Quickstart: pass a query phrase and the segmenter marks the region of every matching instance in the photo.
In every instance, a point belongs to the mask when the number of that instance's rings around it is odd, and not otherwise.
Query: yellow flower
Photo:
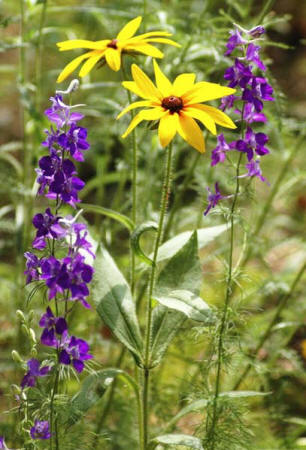
[[[57,43],[60,51],[64,51],[81,48],[91,50],[72,60],[63,70],[58,77],[57,82],[63,82],[84,60],[88,60],[83,65],[79,73],[80,78],[86,76],[98,62],[104,57],[109,67],[115,71],[119,71],[121,64],[121,54],[124,52],[138,52],[156,58],[161,58],[164,56],[162,52],[153,46],[149,44],[150,42],[167,44],[179,47],[181,46],[168,38],[172,34],[164,31],[154,31],[136,36],[134,36],[140,25],[142,20],[141,15],[126,24],[118,34],[116,38],[98,41],[80,40],[69,40]]]
[[[142,70],[136,65],[132,64],[132,74],[134,81],[123,81],[123,86],[145,100],[132,103],[123,110],[117,117],[118,119],[130,110],[140,107],[147,107],[151,108],[140,111],[134,118],[125,132],[121,137],[125,138],[142,120],[159,120],[158,134],[162,147],[167,146],[178,132],[181,137],[202,154],[205,150],[205,145],[203,135],[200,128],[195,119],[203,124],[212,134],[216,135],[216,124],[229,128],[237,128],[232,120],[225,114],[218,109],[201,103],[233,94],[235,90],[215,83],[203,82],[195,83],[195,74],[189,74],[185,73],[178,76],[172,84],[163,73],[154,59],[154,66],[156,87]]]

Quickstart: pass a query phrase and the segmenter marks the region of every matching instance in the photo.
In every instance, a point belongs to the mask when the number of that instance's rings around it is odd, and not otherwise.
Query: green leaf
[[[159,298],[166,297],[173,291],[178,289],[185,290],[197,295],[200,288],[202,275],[197,246],[197,233],[193,232],[190,237],[182,248],[169,260],[161,271],[158,277],[155,290],[153,294],[153,298]],[[152,326],[151,355],[151,362],[152,366],[159,364],[172,340],[175,336],[186,319],[186,315],[179,310],[174,311],[164,306],[160,305],[153,309]]]
[[[158,302],[167,307],[184,313],[187,317],[196,321],[207,323],[212,323],[212,314],[210,309],[206,302],[192,292],[184,290],[175,290],[170,292],[169,296],[162,296],[154,295],[154,297]]]
[[[227,392],[223,392],[219,394],[219,397],[239,398],[253,397],[260,396],[264,396],[272,394],[270,393],[272,392],[267,392],[247,391],[229,391]]]
[[[193,233],[192,231],[187,231],[177,235],[164,243],[160,247],[158,253],[157,261],[159,262],[170,258],[176,254],[189,240]],[[210,243],[210,242],[228,229],[227,224],[204,228],[196,230],[198,240],[198,244],[199,250],[205,246]]]
[[[138,395],[138,391],[137,385],[131,377],[122,370],[114,368],[101,370],[90,375],[85,378],[80,389],[70,401],[69,409],[69,418],[67,424],[69,426],[73,425],[79,421],[87,412],[91,408],[97,403],[104,394],[107,389],[112,383],[116,377],[122,378],[128,384],[132,387],[136,395]]]
[[[189,435],[181,434],[168,434],[164,435],[158,436],[151,440],[149,449],[150,448],[154,449],[158,444],[163,444],[173,446],[171,445],[180,446],[185,446],[193,449],[200,450],[204,450],[200,439]]]
[[[98,313],[106,324],[123,344],[130,350],[135,358],[137,363],[140,363],[142,359],[142,340],[133,300],[129,286],[127,282],[110,255],[104,248],[100,248],[97,253],[95,264],[95,271],[93,287],[93,297],[96,307]]]
[[[157,231],[158,227],[158,226],[155,222],[149,221],[138,226],[133,232],[131,236],[131,246],[135,254],[143,261],[149,265],[153,266],[153,261],[147,256],[145,254],[142,250],[140,246],[140,240],[141,236],[144,232],[152,230]]]
[[[126,226],[130,232],[134,229],[134,223],[126,216],[113,210],[96,205],[83,203],[81,203],[77,206],[87,211],[94,212],[98,214],[104,215],[113,219],[121,223]]]

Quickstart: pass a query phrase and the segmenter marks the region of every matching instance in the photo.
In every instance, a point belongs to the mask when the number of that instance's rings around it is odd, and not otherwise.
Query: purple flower
[[[242,99],[248,102],[253,104],[257,112],[261,112],[263,108],[263,101],[261,100],[268,101],[272,101],[275,99],[272,97],[273,89],[267,82],[265,78],[259,77],[253,77],[251,84],[251,89],[247,88],[247,87],[243,90]]]
[[[85,257],[78,253],[72,257],[67,257],[63,259],[64,264],[69,275],[69,288],[71,292],[71,300],[77,300],[81,302],[86,308],[90,308],[90,305],[86,302],[85,297],[89,296],[89,290],[87,285],[92,279],[93,274],[94,270],[90,265],[84,263]]]
[[[33,358],[28,361],[27,364],[29,370],[28,371],[23,378],[21,384],[22,389],[27,386],[28,387],[32,387],[36,385],[36,381],[37,377],[46,376],[51,369],[51,367],[50,366],[46,366],[40,369],[40,362],[36,359]]]
[[[59,137],[58,142],[60,146],[66,150],[68,150],[73,158],[78,161],[84,161],[84,157],[82,151],[88,150],[90,146],[86,139],[87,137],[87,132],[86,128],[80,127],[73,123],[67,133],[62,133]]]
[[[45,238],[56,239],[64,237],[67,232],[59,225],[60,217],[54,216],[51,212],[50,208],[47,208],[44,214],[39,213],[35,215],[32,222],[34,226],[37,230],[36,236],[33,242],[33,247],[40,250],[46,247],[46,242]]]
[[[221,100],[220,110],[225,111],[226,109],[230,109],[233,107],[235,100],[239,98],[239,97],[232,95],[228,95],[230,96],[223,97]]]
[[[39,439],[43,440],[50,439],[51,435],[51,434],[49,430],[49,422],[47,421],[43,421],[35,420],[34,426],[30,429],[30,434],[32,439]]]
[[[250,81],[253,76],[251,69],[251,67],[247,66],[246,66],[240,61],[236,58],[233,66],[229,67],[225,72],[224,77],[226,80],[230,81],[229,86],[233,88],[234,87],[238,85],[243,88],[244,88],[249,81]]]
[[[231,36],[228,41],[226,45],[227,49],[226,53],[225,51],[225,56],[229,56],[237,46],[241,46],[242,45],[247,44],[247,42],[246,40],[242,38],[242,36],[238,30],[237,27],[234,31],[230,31]]]
[[[244,104],[243,115],[243,120],[248,124],[250,124],[254,122],[264,122],[264,124],[267,120],[265,114],[261,113],[257,113],[253,104],[251,103],[246,103]],[[238,108],[234,110],[235,113],[240,115],[241,117],[241,112]]]
[[[262,176],[262,172],[260,166],[260,161],[258,160],[253,160],[246,164],[246,169],[249,171],[245,174],[240,176],[239,178],[248,177],[258,177],[261,181],[265,182],[269,185],[265,177]]]
[[[266,67],[261,60],[259,56],[259,50],[262,48],[259,46],[257,46],[251,43],[250,43],[247,48],[246,56],[246,60],[253,62],[263,71],[267,70],[266,69]]]
[[[39,322],[39,326],[44,328],[41,337],[41,343],[47,346],[56,347],[58,343],[55,333],[59,335],[63,335],[63,332],[67,330],[67,323],[64,317],[55,317],[50,307],[47,307],[46,313],[43,314]]]
[[[229,146],[226,141],[224,137],[223,133],[217,136],[217,138],[218,144],[212,152],[212,159],[211,166],[215,166],[216,164],[224,162],[224,161],[226,157],[226,152],[230,150],[231,150],[231,143]]]
[[[0,436],[0,450],[2,449],[4,450],[8,450],[8,448],[5,443],[4,438],[5,437]]]
[[[215,184],[215,194],[213,194],[209,187],[207,187],[208,195],[208,205],[204,213],[205,216],[209,213],[210,209],[215,207],[218,203],[218,202],[227,197],[222,196],[219,190],[218,183],[217,181]]]
[[[67,105],[64,103],[61,95],[55,95],[55,97],[51,97],[50,99],[52,103],[52,107],[46,110],[45,114],[48,118],[48,119],[56,124],[58,128],[62,128],[64,125],[68,125],[74,122],[81,120],[84,116],[83,114],[76,112],[72,112],[70,111],[72,107]]]
[[[262,26],[257,26],[248,31],[249,35],[253,37],[253,38],[257,38],[261,36],[261,35],[265,33],[265,28]]]
[[[41,275],[41,279],[46,281],[46,284],[49,289],[49,293],[48,297],[50,300],[55,297],[57,293],[63,294],[64,290],[69,288],[69,275],[67,271],[66,265],[64,264],[53,256],[49,256],[51,257],[43,258],[41,264],[41,268],[42,272]]]
[[[27,276],[26,280],[26,284],[28,284],[33,281],[39,280],[40,274],[40,270],[39,272],[40,266],[40,260],[37,256],[30,252],[26,252],[24,255],[26,259],[26,264],[27,270],[23,273]]]
[[[62,364],[68,365],[72,364],[79,374],[83,371],[84,367],[84,362],[82,361],[88,360],[94,357],[88,353],[89,349],[88,343],[84,340],[77,338],[74,336],[69,336],[67,332],[64,332],[62,338],[60,346],[60,350],[59,359]]]
[[[262,156],[263,155],[270,153],[268,149],[264,146],[268,140],[267,134],[261,133],[254,133],[252,129],[248,126],[244,140],[240,139],[235,142],[235,147],[238,151],[242,151],[246,153],[249,161],[253,159],[254,151],[258,155]]]

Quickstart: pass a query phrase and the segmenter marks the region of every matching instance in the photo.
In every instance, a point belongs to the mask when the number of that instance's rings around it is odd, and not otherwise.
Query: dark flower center
[[[107,44],[107,47],[110,48],[117,49],[117,41],[118,43],[117,39],[113,39],[110,43]]]
[[[166,109],[170,110],[171,113],[179,112],[183,107],[183,102],[181,98],[179,97],[174,96],[170,96],[165,98],[162,100],[162,107],[164,107]]]

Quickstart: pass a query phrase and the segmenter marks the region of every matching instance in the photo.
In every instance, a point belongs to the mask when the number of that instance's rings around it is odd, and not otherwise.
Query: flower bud
[[[15,384],[12,384],[11,387],[11,389],[15,395],[20,395],[22,391],[21,387]]]
[[[16,312],[16,314],[19,320],[23,322],[25,322],[25,318],[23,313],[22,311],[18,309]]]
[[[16,350],[12,350],[11,355],[13,360],[18,363],[23,363],[23,361],[21,357],[17,351]]]
[[[29,330],[29,336],[34,344],[38,343],[37,342],[35,333],[33,329],[31,327]]]
[[[30,352],[32,357],[36,357],[38,353],[36,347],[32,347],[31,352]]]

